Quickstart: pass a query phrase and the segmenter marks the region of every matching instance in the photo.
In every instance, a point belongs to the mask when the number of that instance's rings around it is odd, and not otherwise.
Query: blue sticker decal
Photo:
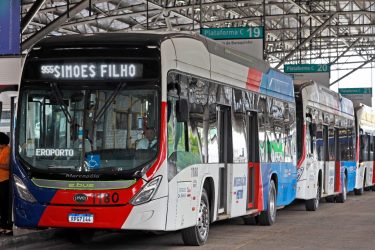
[[[100,160],[100,155],[98,154],[90,154],[86,157],[86,161],[87,163],[89,168],[94,169],[95,169],[99,168],[101,163]]]
[[[244,198],[243,197],[243,190],[238,190],[236,195],[238,196],[236,196],[237,200],[240,199]]]

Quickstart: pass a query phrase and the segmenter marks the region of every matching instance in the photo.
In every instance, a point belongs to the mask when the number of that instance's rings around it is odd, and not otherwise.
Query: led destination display
[[[89,63],[74,63],[70,64],[49,64],[41,65],[40,68],[41,78],[52,79],[58,79],[63,80],[68,79],[75,80],[86,79],[90,80],[113,79],[127,79],[138,78],[142,77],[143,71],[143,65],[138,63],[103,63],[99,64]]]

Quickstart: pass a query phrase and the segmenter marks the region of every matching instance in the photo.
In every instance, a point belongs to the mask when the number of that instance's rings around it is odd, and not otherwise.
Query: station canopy
[[[331,64],[331,70],[349,70],[368,67],[375,58],[375,1],[347,0],[241,0],[236,1],[214,0],[152,0],[148,1],[138,0],[22,0],[22,49],[26,50],[45,36],[59,36],[71,34],[76,34],[106,32],[123,32],[147,30],[162,30],[191,31],[200,32],[200,28],[210,28],[264,26],[264,59],[270,62],[273,67],[281,68],[285,63],[292,64]]]

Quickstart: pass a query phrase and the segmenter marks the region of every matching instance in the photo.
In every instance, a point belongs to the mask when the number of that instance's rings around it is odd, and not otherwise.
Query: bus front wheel
[[[210,217],[210,212],[207,191],[203,189],[200,203],[198,213],[197,223],[195,226],[182,230],[182,238],[185,245],[193,246],[197,246],[204,245],[207,240],[209,231]]]

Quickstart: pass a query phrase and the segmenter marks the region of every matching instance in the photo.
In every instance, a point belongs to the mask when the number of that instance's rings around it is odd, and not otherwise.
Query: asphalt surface
[[[322,202],[318,211],[312,212],[305,211],[304,204],[298,201],[287,207],[278,211],[276,224],[272,226],[245,226],[241,218],[217,222],[211,225],[208,242],[199,249],[255,249],[259,250],[266,249],[288,250],[293,249],[375,249],[375,192],[366,192],[361,196],[348,195],[348,200],[343,204]],[[174,249],[197,249],[197,247],[185,247],[183,243],[179,232],[156,234],[149,232],[128,231],[118,232],[97,232],[93,239],[87,243],[76,244],[68,240],[67,231],[59,230],[47,236],[29,242],[25,240],[22,244],[13,243],[3,249],[52,249],[56,250],[63,249]]]

